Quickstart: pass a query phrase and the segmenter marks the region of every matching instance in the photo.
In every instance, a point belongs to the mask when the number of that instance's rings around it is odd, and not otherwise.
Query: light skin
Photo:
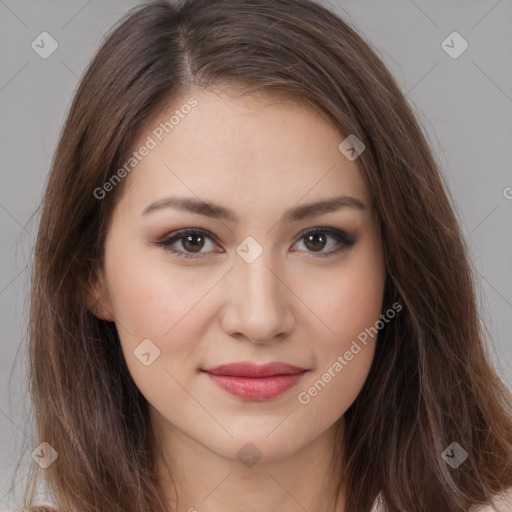
[[[332,500],[339,475],[331,468],[333,454],[340,451],[333,441],[336,426],[362,389],[373,359],[376,338],[369,338],[367,345],[306,404],[299,403],[298,394],[308,390],[349,348],[360,333],[377,322],[381,313],[386,271],[381,243],[371,212],[370,198],[356,159],[350,162],[337,148],[344,138],[324,116],[303,105],[264,95],[235,97],[224,89],[191,90],[149,123],[134,147],[139,148],[155,128],[193,95],[198,103],[126,177],[112,217],[105,245],[105,260],[94,283],[101,306],[96,316],[116,323],[127,365],[136,385],[149,402],[152,425],[163,454],[158,458],[161,480],[171,507],[177,505],[165,461],[171,468],[179,499],[177,510],[205,512],[334,510]],[[285,362],[308,370],[297,385],[272,400],[250,400],[231,395],[214,384],[201,369],[244,360],[260,364],[276,361]],[[221,205],[235,212],[239,222],[164,207],[142,214],[148,205],[172,195]],[[340,196],[356,197],[365,208],[348,207],[302,219],[280,220],[288,209]],[[147,367],[133,352],[147,338],[160,350],[160,355]],[[250,235],[263,252],[249,264],[235,249]],[[207,230],[207,235],[176,239],[166,248],[154,242],[184,228]],[[249,442],[256,447],[262,458],[250,468],[236,454]],[[326,228],[345,233],[356,241],[351,246],[339,241]],[[337,512],[344,512],[345,486],[341,487]],[[315,240],[306,236],[317,225],[323,228]],[[178,257],[170,248],[192,257]]]

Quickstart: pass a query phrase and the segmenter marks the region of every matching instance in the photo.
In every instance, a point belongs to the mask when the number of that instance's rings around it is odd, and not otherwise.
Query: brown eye
[[[180,257],[189,258],[201,258],[212,252],[216,253],[223,252],[215,242],[216,238],[207,231],[199,228],[194,229],[190,228],[169,234],[161,240],[153,243],[162,246],[166,250]],[[317,227],[301,234],[298,242],[296,242],[292,248],[298,244],[303,243],[305,247],[304,252],[309,253],[319,257],[326,257],[333,256],[345,249],[349,248],[355,244],[355,238],[348,235],[342,231],[331,228]],[[207,247],[209,242],[212,247]],[[297,251],[294,247],[291,251]]]
[[[194,235],[189,235],[181,237],[182,245],[185,250],[193,252],[197,252],[201,250],[204,245],[204,237],[200,234],[192,234]]]
[[[326,238],[324,234],[320,233],[312,233],[304,237],[305,243],[308,248],[315,252],[320,251],[325,247],[326,243]]]
[[[196,258],[203,257],[208,252],[221,252],[215,248],[216,244],[213,242],[214,238],[204,230],[198,228],[196,229],[187,229],[172,233],[155,243],[165,248],[168,251],[181,257]],[[208,248],[208,242],[212,246]]]
[[[327,257],[335,255],[344,249],[349,248],[355,244],[355,238],[351,237],[345,233],[336,229],[317,227],[304,233],[296,244],[302,242],[306,248],[305,251],[311,253],[318,253],[314,256],[323,257]],[[331,238],[334,242],[329,242]],[[329,250],[324,250],[327,246]]]

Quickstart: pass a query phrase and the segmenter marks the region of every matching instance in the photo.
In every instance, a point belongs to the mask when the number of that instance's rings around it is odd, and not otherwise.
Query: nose
[[[228,335],[248,340],[254,343],[263,344],[273,343],[284,338],[292,331],[295,321],[292,309],[294,295],[282,278],[283,272],[276,271],[265,251],[252,263],[248,263],[241,258],[237,258],[233,269],[226,278],[225,283],[226,290],[225,294],[226,300],[222,312],[221,324],[223,329]]]

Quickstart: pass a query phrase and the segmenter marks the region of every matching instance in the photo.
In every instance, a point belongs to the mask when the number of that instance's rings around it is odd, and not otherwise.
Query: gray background
[[[494,363],[508,386],[512,389],[512,228],[512,154],[512,4],[510,0],[449,1],[375,0],[332,1],[323,3],[331,6],[369,41],[397,78],[417,114],[438,158],[454,199],[454,205],[475,264],[482,312],[492,336],[490,348]],[[31,254],[39,217],[35,213],[47,177],[56,141],[79,78],[106,30],[126,11],[142,2],[114,0],[73,0],[69,1],[0,0],[1,59],[0,64],[0,149],[1,153],[0,190],[0,312],[1,316],[0,377],[0,510],[13,508],[21,489],[21,480],[31,460],[29,412],[26,377],[26,331]],[[49,58],[43,59],[31,48],[31,44],[42,31],[49,32],[60,46]],[[459,32],[470,46],[455,60],[440,45],[453,30]],[[13,467],[23,451],[25,464],[10,490]]]

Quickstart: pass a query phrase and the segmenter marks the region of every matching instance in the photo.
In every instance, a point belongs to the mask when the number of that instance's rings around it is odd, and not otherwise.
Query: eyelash
[[[169,246],[175,242],[183,239],[190,235],[199,234],[209,238],[215,241],[215,237],[205,230],[200,228],[188,228],[169,234],[159,241],[153,242],[157,245],[162,247],[166,250],[180,257],[191,259],[203,258],[202,253],[189,253],[174,249]],[[340,253],[343,249],[352,247],[355,243],[355,239],[349,236],[344,232],[339,230],[320,226],[316,226],[301,233],[297,241],[302,241],[308,235],[312,235],[320,233],[332,236],[340,245],[334,250],[323,253],[313,253],[315,257],[330,257]]]

